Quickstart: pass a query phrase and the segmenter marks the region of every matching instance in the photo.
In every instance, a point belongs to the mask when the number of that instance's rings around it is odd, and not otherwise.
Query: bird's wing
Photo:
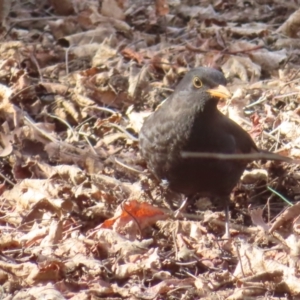
[[[224,118],[225,119],[226,118],[225,122],[221,122],[222,124],[223,129],[225,132],[233,137],[235,141],[236,153],[240,153],[244,154],[251,153],[259,152],[260,151],[257,147],[255,143],[247,132],[236,123],[222,114],[220,121]]]

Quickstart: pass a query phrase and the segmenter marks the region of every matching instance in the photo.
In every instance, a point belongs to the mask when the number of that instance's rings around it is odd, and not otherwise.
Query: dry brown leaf
[[[164,16],[169,13],[169,9],[168,2],[167,0],[155,0],[156,12],[157,15],[160,16]]]
[[[57,13],[60,15],[64,15],[64,16],[73,14],[74,12],[73,4],[72,0],[50,0],[50,2],[54,9],[56,13]]]

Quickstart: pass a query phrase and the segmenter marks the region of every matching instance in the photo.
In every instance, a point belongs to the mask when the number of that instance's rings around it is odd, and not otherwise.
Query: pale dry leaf
[[[237,300],[252,299],[256,299],[264,296],[262,291],[263,287],[261,286],[256,286],[252,285],[254,286],[248,287],[236,288],[232,294],[228,297],[227,296],[226,300]]]
[[[163,295],[170,291],[174,290],[175,288],[177,289],[181,287],[185,289],[189,289],[193,287],[195,279],[193,278],[189,278],[181,279],[174,278],[170,279],[167,279],[157,284],[152,286],[145,289],[140,287],[136,285],[131,287],[131,294],[135,296],[136,298],[141,299],[147,298],[152,299],[154,299],[158,295],[163,294]]]
[[[295,295],[300,295],[300,289],[299,280],[294,274],[294,269],[276,261],[273,259],[267,258],[265,253],[263,250],[243,242],[239,250],[239,257],[241,258],[235,270],[233,275],[238,278],[240,278],[246,283],[248,277],[250,281],[253,276],[259,276],[260,280],[265,277],[266,278],[270,278],[270,276],[277,276],[277,281],[284,292],[289,292]],[[296,281],[298,284],[296,285]]]
[[[69,17],[67,18],[63,18],[56,20],[51,21],[51,20],[48,21],[48,25],[51,32],[55,38],[57,40],[64,37],[65,36],[76,33],[78,31],[80,31],[80,25],[78,22],[78,18],[76,17]]]
[[[30,179],[26,179],[17,184],[10,190],[4,191],[3,196],[8,201],[12,201],[15,205],[16,211],[22,212],[30,207],[34,204],[43,199],[49,195],[49,184],[46,180]],[[51,186],[50,188],[53,192],[53,186]]]
[[[99,44],[97,43],[91,43],[87,44],[78,46],[74,46],[71,48],[70,49],[69,53],[73,54],[75,57],[80,58],[88,58],[93,59],[97,52],[99,48]]]
[[[117,56],[117,50],[111,47],[105,43],[104,42],[99,45],[98,44],[98,49],[92,60],[92,65],[93,67],[102,66],[102,65],[106,66],[109,60]]]
[[[263,214],[263,209],[257,208],[258,209],[247,210],[249,211],[252,222],[252,223],[260,228],[265,232],[268,232],[270,228],[270,226],[264,222],[262,214]]]
[[[293,230],[295,234],[297,234],[298,237],[300,233],[300,216],[294,220],[293,225]]]
[[[286,223],[290,223],[292,220],[297,218],[300,214],[300,202],[298,202],[293,205],[294,206],[289,207],[278,217],[277,217],[270,230],[270,233],[274,232],[275,230]]]
[[[11,96],[13,92],[13,89],[4,85],[0,84],[0,92],[1,104],[0,109],[2,109],[7,105],[9,104],[9,99]]]
[[[120,252],[124,260],[127,261],[127,258],[131,255],[138,254],[146,252],[145,251],[153,241],[152,239],[144,240],[140,241],[134,240],[136,241],[131,241],[125,238],[112,230],[108,229],[104,229],[100,228],[96,233],[94,239],[99,242],[104,249],[110,253],[115,253]]]
[[[291,257],[298,258],[300,255],[300,242],[299,235],[297,234],[290,234],[285,240],[287,246],[289,247],[290,253],[289,253]]]
[[[83,254],[81,255],[86,256],[90,253],[90,249],[89,249],[80,235],[79,230],[73,232],[74,237],[68,238],[63,241],[63,243],[60,243],[55,251],[55,255],[65,257],[70,257],[70,264],[72,264],[74,256],[75,258],[77,254]],[[77,266],[79,262],[79,261],[77,258],[74,262]],[[69,264],[68,262],[65,263]]]
[[[193,258],[195,257],[194,251],[188,248],[184,240],[184,238],[181,234],[177,234],[176,237],[177,250],[176,255],[176,260],[183,261],[189,261]]]
[[[33,297],[37,300],[65,300],[66,298],[58,291],[56,286],[55,285],[51,283],[46,283],[48,284],[39,287],[39,286],[32,287],[28,289],[27,293]]]
[[[17,238],[10,234],[2,234],[2,236],[0,238],[0,250],[2,251],[6,249],[17,247],[20,247],[20,242]]]
[[[253,51],[247,55],[253,60],[252,61],[257,64],[260,65],[261,69],[265,71],[270,71],[277,70],[282,63],[287,59],[287,53],[286,49],[283,49],[279,51],[272,51],[272,52],[265,49],[260,49],[262,50]]]
[[[114,37],[114,36],[116,32],[114,28],[112,27],[104,27],[103,25],[103,27],[96,29],[67,36],[58,40],[58,43],[64,45],[68,45],[68,47],[75,46],[84,45],[94,43],[102,43],[103,41],[111,36]]]
[[[60,178],[70,182],[74,185],[76,185],[80,184],[86,179],[86,175],[79,167],[72,165],[58,165],[60,166],[55,166],[51,168],[51,172],[48,177],[49,179],[54,178]]]
[[[49,228],[47,227],[40,227],[40,225],[35,222],[32,227],[28,233],[23,235],[20,239],[21,244],[22,243],[25,242],[26,247],[27,246],[35,241],[39,240],[47,235]]]
[[[88,274],[95,277],[101,275],[103,272],[103,266],[102,262],[92,257],[90,257],[79,253],[74,256],[69,258],[67,262],[65,263],[69,264],[73,264],[78,267],[80,266],[84,266],[87,273]]]
[[[29,118],[25,120],[28,125],[27,127],[23,126],[21,131],[18,131],[19,135],[23,134],[23,138],[25,136],[27,139],[34,140],[38,141],[44,144],[48,143],[49,141],[56,142],[57,140],[57,136],[55,132],[55,125],[51,123],[45,123],[39,122],[41,123],[35,123],[31,120]]]
[[[241,182],[242,182],[245,184],[252,184],[256,183],[260,181],[266,181],[267,183],[268,177],[268,171],[264,169],[253,169],[249,171],[247,170],[245,170],[241,178]]]
[[[93,7],[92,7],[91,11],[90,20],[94,25],[98,25],[97,29],[98,28],[101,28],[105,26],[109,27],[111,26],[117,30],[122,32],[129,37],[132,35],[131,29],[130,25],[126,22],[122,20],[111,17],[108,17],[98,13],[97,8]],[[115,44],[113,45],[117,44],[117,39],[113,38],[112,42]]]
[[[21,263],[17,264],[13,263],[9,263],[2,261],[0,261],[0,268],[5,271],[15,276],[26,283],[26,284],[31,285],[35,283],[35,278],[37,277],[40,272],[39,268],[38,268],[37,264],[29,262]]]
[[[115,19],[122,20],[126,19],[125,18],[123,11],[119,5],[118,5],[116,0],[103,0],[101,6],[101,14],[104,16],[111,17]]]
[[[190,226],[190,232],[188,236],[196,241],[199,241],[202,237],[204,232],[202,231],[204,231],[202,227],[199,222],[192,222]]]
[[[41,241],[40,245],[45,247],[50,246],[49,249],[54,245],[59,243],[58,242],[62,239],[62,221],[60,220],[58,221],[53,219],[49,227],[49,231],[46,237]],[[43,254],[45,254],[44,250],[43,249]]]
[[[1,26],[5,26],[6,24],[6,19],[8,16],[9,15],[12,3],[12,0],[0,0],[0,22]]]
[[[292,295],[299,296],[300,294],[300,290],[299,277],[294,275],[295,274],[294,270],[289,268],[285,270],[283,278],[283,285],[287,287],[285,291],[288,293],[291,293]]]
[[[235,122],[239,124],[241,123],[241,118],[245,117],[244,111],[244,107],[248,105],[250,101],[249,97],[247,97],[247,90],[243,88],[237,88],[234,93],[227,106],[225,106],[222,110],[222,112]]]
[[[146,65],[140,69],[137,66],[135,63],[131,63],[129,77],[129,83],[128,94],[132,97],[134,98],[136,96],[138,89],[144,86],[148,81],[148,68]]]
[[[297,38],[299,37],[300,21],[300,9],[299,9],[289,16],[289,17],[276,31],[276,32],[285,34],[286,35],[293,38]]]
[[[275,49],[280,50],[285,48],[292,49],[300,49],[300,47],[299,38],[278,38],[275,42],[274,47]]]
[[[113,269],[114,272],[116,277],[122,279],[127,278],[135,274],[140,273],[146,271],[154,274],[158,271],[157,270],[161,268],[160,258],[158,254],[158,248],[151,248],[148,252],[143,254],[144,255],[140,255],[139,260],[136,260],[135,263],[129,263],[120,265],[116,265]]]
[[[244,38],[247,37],[252,37],[250,38],[265,36],[269,34],[269,29],[268,31],[269,26],[268,25],[263,23],[259,23],[255,22],[256,23],[242,24],[242,26],[236,26],[226,27],[225,30],[227,33],[237,35]]]
[[[228,47],[228,52],[232,53],[233,52],[239,52],[243,53],[244,52],[247,54],[249,50],[253,49],[257,49],[257,47],[262,46],[263,46],[263,43],[259,44],[255,44],[250,42],[246,40],[239,40],[229,44]]]
[[[206,18],[211,18],[215,16],[217,16],[217,14],[214,9],[212,5],[208,5],[207,7],[199,6],[201,5],[196,6],[192,6],[183,4],[179,5],[176,8],[177,13],[178,13],[187,18],[196,18],[196,17],[202,20]]]
[[[82,291],[84,292],[77,292],[76,294],[69,298],[69,300],[90,300],[90,296],[87,292],[86,294],[86,291]]]
[[[13,150],[12,144],[11,141],[13,140],[12,137],[13,136],[2,134],[4,133],[0,132],[0,140],[2,145],[1,146],[3,147],[0,147],[0,157],[5,157],[11,154]]]
[[[66,100],[63,96],[57,95],[55,100],[58,102],[60,102],[62,107],[63,108],[65,113],[67,116],[71,116],[77,123],[80,123],[82,119],[80,112],[81,111],[78,111],[76,104],[70,101]],[[77,135],[76,134],[75,135],[73,129],[72,132],[71,130],[72,134],[73,137]],[[67,118],[64,119],[67,120]]]
[[[129,124],[128,127],[131,128],[137,133],[139,132],[144,122],[145,118],[147,118],[151,113],[152,112],[143,111],[137,112],[133,110],[133,106],[131,106],[127,109],[126,114],[129,120]]]
[[[199,297],[203,297],[207,295],[211,294],[211,290],[208,286],[208,283],[205,277],[204,279],[203,276],[198,276],[195,280],[194,284],[197,290]]]
[[[97,295],[97,297],[102,296],[106,298],[110,295],[114,295],[112,294],[117,293],[123,288],[117,286],[116,284],[114,285],[111,284],[106,281],[99,279],[96,281],[91,283],[89,287],[89,294],[90,294],[94,295],[93,294]],[[126,293],[122,292],[124,293],[121,292],[120,294],[124,295]],[[86,300],[90,300],[91,299],[90,295],[89,295],[89,299]],[[129,294],[127,291],[127,296],[128,298]],[[123,289],[126,290],[126,288]],[[82,299],[77,299],[80,300]]]
[[[82,95],[75,90],[74,93],[75,91],[74,100],[81,106],[85,108],[83,109],[89,109],[88,106],[90,106],[95,105],[95,101],[94,101],[91,99],[83,95]]]
[[[258,65],[254,63],[247,57],[231,56],[221,67],[224,74],[226,78],[231,78],[236,76],[238,77],[242,80],[247,82],[248,80],[254,81],[259,79],[261,74],[261,67]]]
[[[66,95],[68,91],[69,87],[66,85],[65,85],[58,83],[42,82],[38,84],[41,86],[49,93],[57,94],[62,95]]]
[[[294,140],[300,136],[300,128],[298,122],[297,122],[290,120],[286,119],[288,120],[283,120],[279,126],[280,133],[290,140]]]

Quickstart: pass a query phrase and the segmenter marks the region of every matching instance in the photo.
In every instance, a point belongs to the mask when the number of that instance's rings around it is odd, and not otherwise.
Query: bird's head
[[[230,98],[231,94],[227,88],[225,87],[227,82],[223,74],[217,70],[211,68],[203,67],[199,67],[191,70],[186,74],[177,86],[173,94],[178,94],[178,98],[182,101],[186,101],[193,106],[197,105],[201,110],[208,106],[216,106],[220,99],[225,99]]]

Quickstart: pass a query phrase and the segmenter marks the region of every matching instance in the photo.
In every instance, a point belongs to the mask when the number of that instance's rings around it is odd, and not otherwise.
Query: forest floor
[[[298,165],[279,162],[258,161],[250,164],[231,196],[231,240],[224,239],[224,209],[209,199],[201,199],[189,204],[184,212],[174,215],[182,200],[181,195],[168,195],[148,171],[138,149],[138,134],[144,119],[168,96],[185,73],[193,67],[208,66],[221,70],[227,78],[232,98],[219,105],[219,109],[247,130],[259,147],[296,159],[300,159],[300,21],[300,10],[298,1],[240,0],[120,0],[84,1],[58,0],[22,1],[0,1],[1,42],[0,47],[0,161],[1,229],[0,246],[0,299],[148,299],[300,299],[300,272],[298,260],[300,253],[300,187],[300,170]]]

